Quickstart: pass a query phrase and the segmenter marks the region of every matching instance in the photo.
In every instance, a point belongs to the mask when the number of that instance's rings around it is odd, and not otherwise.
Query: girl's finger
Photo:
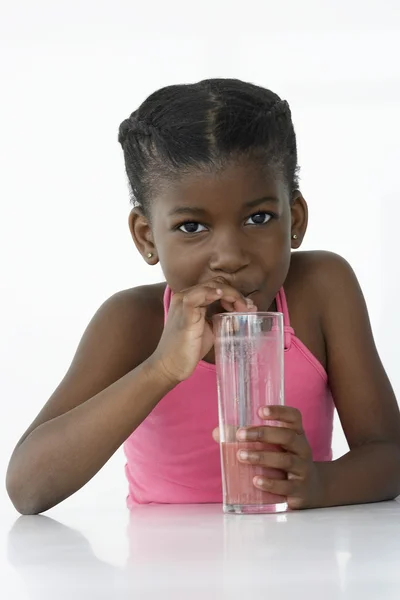
[[[181,302],[185,308],[190,309],[207,307],[208,305],[223,297],[223,291],[219,288],[208,286],[202,286],[184,293],[180,293],[173,296],[171,303],[177,304]]]
[[[309,460],[311,451],[304,434],[299,434],[296,430],[285,427],[279,427],[262,426],[258,427],[240,428],[237,433],[237,439],[240,441],[257,441],[276,445],[280,446],[289,452],[296,454],[305,459]]]
[[[239,310],[237,307],[237,303],[233,301],[228,301],[224,298],[222,298],[220,302],[221,306],[223,307],[226,312],[257,312],[257,307],[251,300],[247,299],[246,300],[246,305],[245,310]]]
[[[212,436],[215,442],[219,443],[220,442],[220,438],[219,427],[218,427],[214,429],[212,433]]]
[[[289,406],[273,405],[262,407],[258,411],[260,418],[270,421],[275,421],[285,423],[288,428],[294,429],[297,433],[302,434],[304,433],[301,412],[297,409]]]
[[[234,312],[234,306],[232,302],[228,302],[227,300],[223,299],[221,299],[220,303],[223,308],[226,312]]]
[[[276,452],[260,451],[238,450],[238,457],[241,462],[274,468],[293,474],[299,477],[305,477],[306,473],[306,462],[298,456],[289,452]]]
[[[262,475],[258,475],[253,478],[253,483],[257,488],[277,495],[286,497],[291,496],[298,496],[300,489],[300,484],[298,480],[281,480],[269,479]]]
[[[232,305],[233,309],[242,311],[253,305],[252,301],[246,298],[239,292],[233,288],[224,284],[218,285],[215,282],[211,281],[205,284],[174,294],[172,298],[171,305],[177,305],[182,302],[185,307],[192,308],[203,308],[208,306],[212,303],[219,299],[219,300]]]
[[[231,285],[222,277],[218,277],[210,280],[204,284],[209,286],[218,288],[222,290],[221,300],[227,304],[231,304],[233,306],[227,310],[230,312],[235,311],[240,312],[244,312],[251,308],[253,311],[254,304],[251,299],[246,297],[240,292]]]
[[[222,430],[218,427],[213,430],[212,434],[213,440],[219,443],[220,441],[226,442],[230,442],[232,443],[236,441],[236,437],[237,427],[230,425],[225,425],[224,429]]]

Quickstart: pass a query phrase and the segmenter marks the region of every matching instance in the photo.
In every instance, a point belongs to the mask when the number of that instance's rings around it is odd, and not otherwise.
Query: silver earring
[[[297,234],[293,234],[292,237],[293,240],[297,240],[298,238]]]
[[[151,259],[153,257],[153,253],[149,253],[151,252],[147,253],[147,258]]]

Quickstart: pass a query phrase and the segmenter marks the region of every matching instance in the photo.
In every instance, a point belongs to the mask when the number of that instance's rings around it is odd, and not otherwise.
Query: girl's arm
[[[71,366],[63,380],[38,416],[18,443],[10,460],[6,482],[9,495],[17,510],[24,514],[35,514],[49,509],[78,490],[95,475],[165,394],[173,387],[150,357],[159,340],[162,327],[153,302],[138,288],[117,294],[104,303],[92,320],[83,336]]]
[[[365,302],[360,287],[352,270],[345,260],[333,254],[321,253],[317,282],[323,329],[327,351],[327,367],[329,382],[339,416],[350,450],[347,454],[331,463],[318,463],[317,468],[323,484],[324,494],[323,504],[327,506],[380,501],[394,498],[400,494],[400,412],[394,393],[376,350]]]
[[[221,278],[215,278],[173,295],[165,328],[161,297],[165,285],[138,288],[117,294],[104,304],[93,319],[83,337],[70,369],[63,381],[18,444],[11,458],[7,475],[7,489],[14,504],[20,512],[28,514],[41,512],[50,508],[72,494],[90,480],[149,413],[163,396],[193,373],[199,360],[211,349],[213,342],[212,330],[206,319],[206,308],[218,299],[230,311],[254,311],[256,306]]]

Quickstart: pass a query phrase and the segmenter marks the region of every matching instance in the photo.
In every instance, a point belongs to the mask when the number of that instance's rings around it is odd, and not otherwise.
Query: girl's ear
[[[156,248],[154,244],[153,236],[149,221],[140,209],[136,208],[133,208],[130,213],[128,219],[130,232],[134,242],[138,250],[147,263],[153,265],[157,264],[159,260]]]
[[[291,208],[291,245],[292,249],[296,249],[300,247],[304,238],[307,229],[308,219],[308,208],[307,203],[300,191],[296,190],[292,195]]]

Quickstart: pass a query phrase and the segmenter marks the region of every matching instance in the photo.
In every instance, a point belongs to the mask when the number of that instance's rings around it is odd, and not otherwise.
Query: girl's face
[[[291,202],[284,182],[279,178],[267,176],[261,167],[247,161],[228,166],[221,174],[193,174],[169,186],[160,197],[154,200],[151,209],[151,226],[146,218],[132,211],[130,224],[135,243],[145,258],[149,251],[160,261],[167,283],[175,293],[220,275],[246,296],[250,295],[259,310],[268,310],[277,292],[286,279],[290,263],[291,248],[299,247],[307,226],[307,206],[300,193],[296,193]],[[297,233],[297,240],[292,239],[293,233]]]

